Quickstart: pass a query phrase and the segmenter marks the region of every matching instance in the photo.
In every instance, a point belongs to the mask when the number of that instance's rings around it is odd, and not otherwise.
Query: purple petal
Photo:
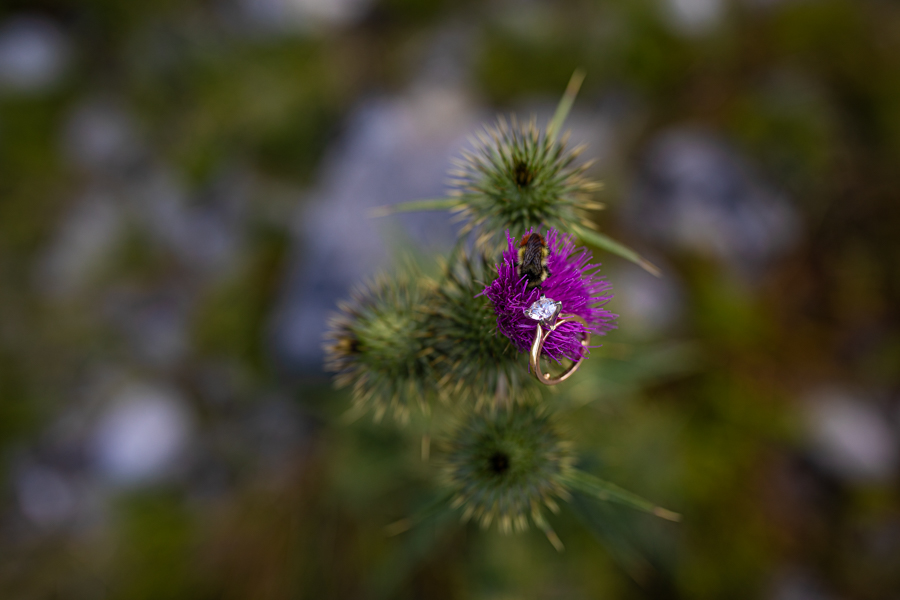
[[[530,349],[538,322],[526,316],[523,312],[542,295],[562,303],[561,314],[574,314],[586,320],[593,335],[604,335],[617,326],[612,322],[618,317],[602,307],[612,297],[611,284],[599,275],[599,264],[591,264],[592,255],[587,248],[575,248],[574,237],[560,234],[551,228],[546,235],[549,251],[548,265],[551,274],[539,288],[528,290],[526,278],[517,276],[516,269],[517,252],[516,239],[507,234],[508,246],[497,269],[498,277],[481,292],[493,302],[498,330],[510,339],[519,351],[526,352]],[[563,323],[549,335],[543,346],[543,352],[546,357],[557,362],[564,358],[576,361],[586,351],[581,343],[584,328],[579,322]]]

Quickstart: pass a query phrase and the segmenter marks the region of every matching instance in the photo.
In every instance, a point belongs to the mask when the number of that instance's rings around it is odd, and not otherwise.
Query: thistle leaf
[[[575,234],[587,243],[612,253],[633,262],[655,276],[661,277],[661,270],[635,251],[627,246],[613,239],[606,235],[579,225],[573,225],[572,229]]]
[[[565,474],[565,484],[573,489],[602,500],[622,504],[641,511],[653,514],[661,518],[676,522],[681,520],[681,515],[655,505],[651,502],[610,482],[601,479],[589,474],[577,470],[573,470]]]
[[[579,68],[574,71],[567,86],[566,90],[558,105],[556,110],[547,127],[547,136],[551,141],[555,141],[573,105],[578,92],[585,77],[585,71]]]
[[[377,218],[399,213],[425,211],[449,210],[455,208],[459,203],[459,199],[455,198],[442,198],[438,199],[424,199],[377,207],[370,210],[369,215],[372,218]]]
[[[633,541],[633,532],[612,505],[594,502],[583,494],[574,495],[569,504],[570,509],[607,550],[613,559],[627,575],[640,585],[644,585],[653,571],[652,565]]]
[[[444,492],[436,495],[428,502],[411,516],[399,520],[385,526],[385,533],[389,538],[405,532],[442,511],[446,510],[453,498],[452,492]]]

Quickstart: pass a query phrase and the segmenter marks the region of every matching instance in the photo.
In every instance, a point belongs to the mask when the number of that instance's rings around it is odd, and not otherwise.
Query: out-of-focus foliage
[[[900,591],[900,221],[900,6],[883,0],[663,0],[455,3],[402,0],[132,1],[12,1],[0,7],[0,590],[2,598],[774,598],[895,598]],[[605,182],[598,224],[663,268],[660,280],[606,254],[598,255],[617,295],[609,307],[622,315],[617,329],[551,400],[567,406],[561,427],[579,443],[579,466],[684,514],[679,525],[608,505],[600,518],[590,497],[574,497],[571,510],[546,517],[567,548],[559,555],[536,530],[515,538],[437,518],[393,537],[384,527],[423,510],[431,465],[421,459],[422,436],[436,429],[424,416],[406,428],[342,418],[349,401],[315,366],[293,363],[272,340],[292,325],[279,317],[291,286],[330,303],[347,291],[305,283],[312,251],[302,225],[326,209],[318,181],[360,176],[376,194],[388,189],[371,151],[420,135],[425,149],[461,111],[455,97],[492,112],[547,113],[576,66],[588,73],[568,125],[600,160],[587,174]],[[314,244],[354,248],[363,231],[336,228]],[[372,114],[392,116],[391,127],[362,126]],[[377,165],[354,173],[337,169],[344,164]]]

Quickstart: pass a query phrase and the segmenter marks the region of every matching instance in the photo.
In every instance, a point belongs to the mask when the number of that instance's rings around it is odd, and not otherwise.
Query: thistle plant
[[[450,198],[409,203],[382,212],[443,208],[458,212],[466,222],[455,250],[443,261],[438,275],[430,277],[407,265],[392,275],[381,275],[341,306],[328,334],[326,368],[336,373],[336,384],[352,389],[353,406],[358,412],[371,411],[377,420],[389,413],[405,423],[414,409],[429,413],[444,442],[436,478],[441,482],[440,507],[461,511],[462,520],[475,519],[484,526],[497,522],[502,532],[521,531],[534,522],[559,550],[563,547],[541,510],[558,511],[557,501],[578,493],[618,502],[668,518],[676,516],[612,484],[576,469],[576,447],[556,428],[552,407],[537,370],[541,358],[557,363],[572,361],[567,373],[573,373],[590,352],[587,335],[603,336],[614,329],[616,316],[603,307],[612,296],[612,285],[602,277],[589,249],[576,246],[577,238],[653,268],[634,252],[593,230],[587,211],[601,207],[590,195],[600,187],[586,178],[587,164],[575,164],[581,148],[569,150],[559,132],[582,78],[577,72],[552,120],[544,131],[532,120],[523,125],[516,119],[502,120],[482,134],[456,168]],[[551,316],[534,316],[550,303],[556,310]],[[462,423],[448,432],[446,424],[455,421]]]

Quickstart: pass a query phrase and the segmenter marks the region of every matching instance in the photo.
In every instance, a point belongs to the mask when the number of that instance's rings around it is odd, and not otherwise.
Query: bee
[[[527,277],[528,281],[527,290],[541,285],[551,274],[548,267],[549,250],[545,239],[538,233],[526,233],[520,243],[518,253],[517,272],[520,277]]]

